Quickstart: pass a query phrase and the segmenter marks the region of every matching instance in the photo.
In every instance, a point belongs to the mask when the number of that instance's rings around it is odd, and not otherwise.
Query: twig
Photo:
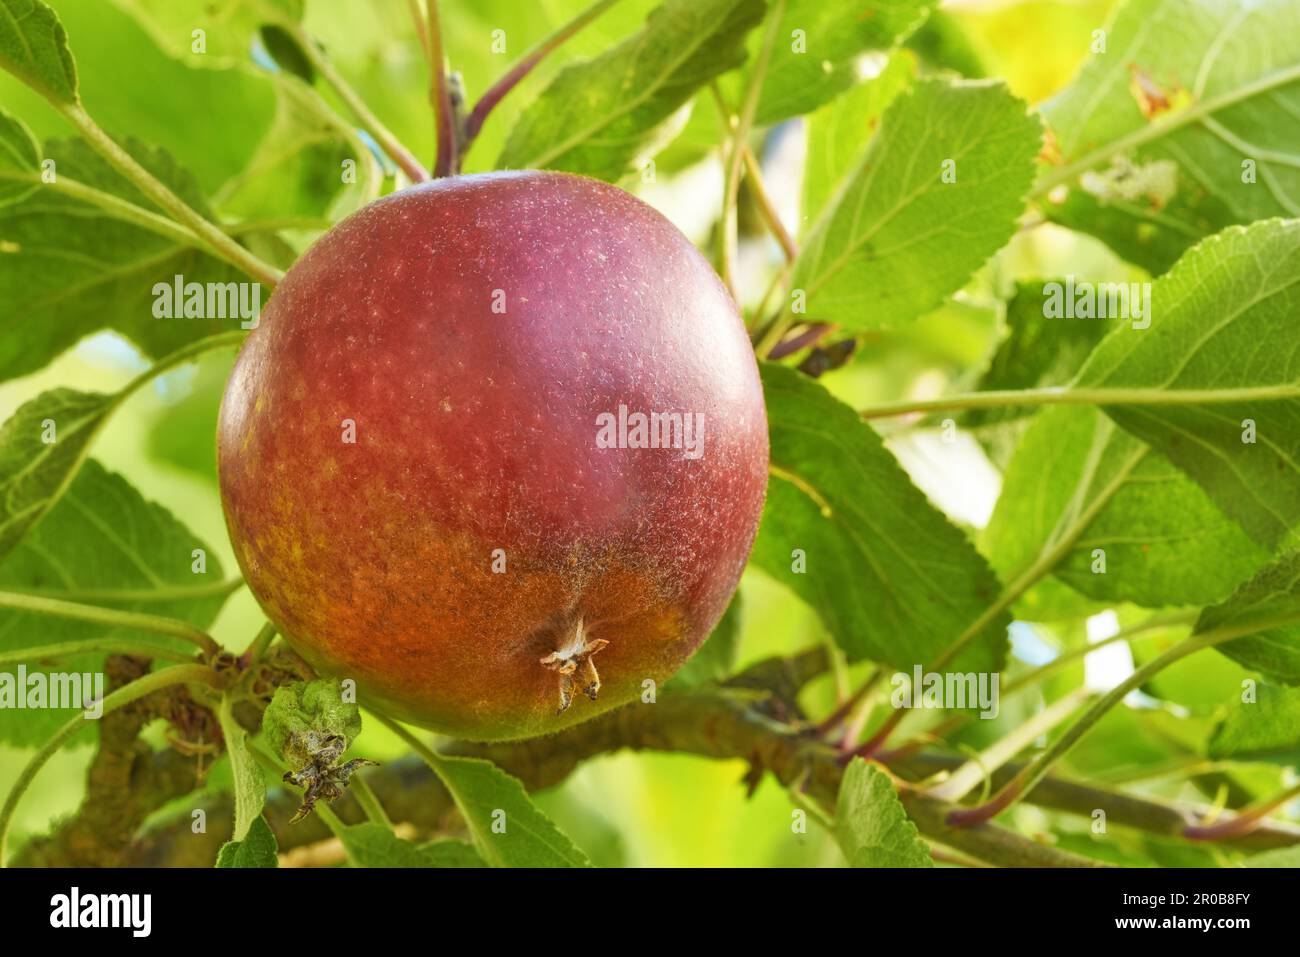
[[[182,639],[191,643],[210,655],[219,652],[219,646],[210,635],[185,621],[161,616],[126,611],[11,592],[0,592],[0,608],[44,614],[92,623],[138,630]]]
[[[427,45],[430,70],[430,99],[434,109],[436,146],[437,150],[433,176],[438,178],[452,175],[459,167],[456,121],[447,74],[438,7],[438,0],[427,0]]]
[[[212,685],[217,683],[216,673],[208,666],[179,664],[143,676],[107,695],[100,704],[102,714],[106,715],[157,690],[184,683],[201,683]],[[77,715],[62,726],[59,730],[29,761],[15,781],[0,812],[0,867],[5,866],[6,846],[8,831],[19,802],[35,777],[48,761],[65,743],[90,724],[82,715]]]
[[[1275,385],[1218,389],[1189,389],[1089,387],[1049,387],[1021,390],[999,390],[943,396],[929,399],[907,399],[877,404],[860,410],[861,418],[868,419],[897,416],[911,413],[1045,405],[1176,405],[1279,400],[1300,398],[1300,385],[1283,383]]]
[[[764,81],[787,0],[776,0],[768,15],[770,20],[760,51],[755,62],[739,117],[732,132],[732,143],[724,173],[724,195],[722,213],[721,276],[738,304],[740,299],[735,283],[734,265],[738,243],[737,205],[741,170],[748,136],[752,127]]]
[[[531,791],[557,785],[589,757],[622,749],[672,751],[728,760],[745,759],[768,771],[786,786],[801,781],[804,793],[826,807],[833,807],[842,771],[835,751],[763,713],[766,700],[747,693],[713,691],[664,696],[654,705],[633,704],[556,735],[522,742],[482,745],[455,743],[441,753],[485,758],[521,779]],[[1094,863],[991,825],[957,834],[941,818],[952,807],[920,798],[914,818],[921,830],[944,844],[991,863],[1031,866],[1089,866]],[[435,829],[452,806],[449,796],[422,762],[402,759],[375,770],[368,777],[392,819]],[[213,833],[205,846],[191,834],[187,822],[179,822],[176,831],[157,831],[144,837],[127,863],[154,865],[181,863],[208,866],[223,836]],[[269,819],[282,849],[318,842],[325,836],[325,827],[309,818],[289,829],[284,823],[295,807],[291,795],[278,794],[271,797]],[[353,796],[340,799],[335,809],[343,820],[358,821],[364,817]],[[228,797],[208,809],[210,820],[221,820]],[[765,666],[752,674],[793,674],[783,667]]]
[[[307,58],[353,114],[362,128],[370,134],[383,150],[414,184],[426,181],[431,177],[426,169],[369,108],[361,97],[347,81],[297,20],[285,18],[279,21],[281,27],[291,36]]]
[[[951,803],[958,802],[988,776],[1070,715],[1092,695],[1091,689],[1079,688],[1059,699],[1024,722],[937,784],[927,789],[929,796]]]
[[[1024,800],[1036,806],[1090,818],[1099,810],[1104,812],[1109,823],[1173,839],[1184,838],[1187,827],[1205,822],[1212,811],[1207,807],[1169,803],[1147,796],[1139,796],[1092,784],[1048,774],[1027,793]],[[1221,843],[1246,851],[1255,852],[1300,844],[1300,828],[1287,823],[1265,820],[1253,831],[1224,839]],[[922,753],[888,760],[891,769],[913,780],[925,779],[942,770],[952,770],[963,764],[963,759],[952,754]],[[1013,762],[992,773],[993,788],[1001,787],[1026,768],[1030,762]]]
[[[764,220],[773,236],[780,246],[787,263],[792,263],[798,258],[798,247],[786,228],[767,190],[760,166],[748,142],[743,145],[743,158],[747,178]]]
[[[1237,837],[1250,833],[1260,827],[1271,813],[1296,797],[1300,795],[1300,784],[1296,784],[1276,795],[1239,812],[1225,820],[1185,827],[1181,835],[1189,840],[1208,841],[1220,841],[1226,838]]]
[[[101,129],[79,104],[57,105],[61,113],[68,119],[90,146],[164,211],[191,232],[209,252],[239,268],[255,279],[273,288],[283,276],[282,272],[259,258],[191,207],[148,171]]]
[[[1294,624],[1298,616],[1289,616],[1272,621],[1233,626],[1193,634],[1134,671],[1099,700],[1086,712],[1036,760],[998,791],[993,798],[982,804],[953,812],[949,822],[957,826],[967,826],[989,820],[1014,804],[1105,715],[1108,710],[1120,701],[1131,691],[1168,666],[1200,650],[1273,628]]]
[[[815,344],[839,327],[830,323],[814,323],[801,333],[779,342],[769,350],[766,357],[772,361],[776,361]]]
[[[27,662],[43,662],[89,654],[130,655],[156,660],[169,660],[177,662],[192,662],[195,656],[143,640],[99,638],[56,643],[0,652],[0,667]]]
[[[480,97],[466,118],[463,129],[462,154],[468,150],[475,140],[491,110],[534,69],[539,62],[620,0],[599,0],[531,48],[500,78]]]

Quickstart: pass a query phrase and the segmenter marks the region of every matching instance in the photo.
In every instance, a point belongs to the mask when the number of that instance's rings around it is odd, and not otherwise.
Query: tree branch
[[[30,840],[15,857],[14,866],[31,867],[71,866],[82,867],[119,866],[132,846],[137,830],[156,809],[197,788],[217,751],[190,746],[187,754],[173,747],[154,752],[138,736],[155,718],[165,718],[185,733],[191,745],[215,742],[219,737],[209,711],[197,704],[184,686],[178,685],[156,691],[108,714],[98,722],[99,745],[87,773],[86,793],[76,814],[60,823],[50,835]],[[109,689],[118,690],[149,673],[147,659],[110,655],[105,665]],[[215,851],[202,866],[211,866]]]
[[[719,690],[667,696],[654,705],[633,704],[588,722],[562,734],[518,743],[477,744],[457,743],[447,753],[486,758],[522,780],[530,791],[560,784],[584,759],[622,749],[669,751],[719,759],[745,759],[825,806],[833,806],[843,771],[837,751],[765,714],[756,706],[771,703],[743,691]],[[995,825],[955,830],[943,822],[951,807],[916,793],[903,798],[919,828],[933,839],[984,861],[1015,866],[1093,866],[1096,862],[1057,850]],[[445,791],[423,764],[407,758],[372,771],[369,782],[393,820],[409,822],[427,831],[444,829],[453,806]],[[122,861],[127,865],[209,866],[225,834],[192,835],[185,819],[144,834]],[[285,823],[296,805],[296,796],[279,790],[270,797],[268,817],[283,851],[327,839],[328,831],[314,818],[290,827]],[[361,822],[365,815],[350,794],[334,806],[340,818],[349,823]],[[228,821],[228,797],[207,805],[208,822]]]
[[[843,770],[842,754],[822,740],[794,702],[801,688],[828,668],[826,649],[818,647],[793,656],[763,660],[732,678],[720,689],[665,694],[655,705],[633,704],[557,735],[520,742],[488,744],[454,742],[445,753],[486,758],[520,779],[530,791],[557,786],[589,758],[625,749],[667,751],[750,763],[752,783],[767,773],[824,807],[833,808]],[[19,854],[16,864],[210,867],[221,844],[228,840],[232,810],[229,795],[195,798],[194,807],[124,840],[155,809],[192,789],[197,782],[193,763],[170,750],[148,755],[129,737],[130,757],[96,756],[110,767],[130,767],[129,788],[120,774],[91,789],[80,811],[51,837],[34,841]],[[985,862],[1009,866],[1096,866],[1095,861],[1073,855],[992,824],[957,829],[946,823],[953,806],[906,787],[900,795],[912,819],[932,842]],[[1041,807],[1090,817],[1097,808],[1106,811],[1108,822],[1179,840],[1208,817],[1209,808],[1168,804],[1048,775],[1024,799]],[[391,819],[424,834],[443,834],[461,829],[450,797],[424,763],[411,756],[369,771],[366,780]],[[266,814],[283,852],[329,839],[331,833],[315,815],[289,827],[299,801],[297,793],[278,787],[268,797]],[[1221,845],[1251,852],[1300,844],[1300,827],[1266,820],[1252,832],[1226,836]],[[887,763],[904,781],[917,782],[960,766],[963,759],[951,754],[899,753]],[[348,793],[332,809],[348,825],[367,819],[353,794]],[[991,776],[995,788],[1014,778],[1027,764],[1009,763]],[[122,820],[113,840],[106,842],[101,805]],[[203,808],[210,826],[206,833],[193,833],[191,811]],[[114,787],[132,800],[126,811],[110,803]],[[121,741],[106,737],[100,750],[121,751]],[[245,727],[256,727],[255,710],[240,718]]]
[[[1182,838],[1187,828],[1196,826],[1212,814],[1210,806],[1174,804],[1103,788],[1049,774],[1024,797],[1026,802],[1039,807],[1090,817],[1097,809],[1105,812],[1107,822],[1170,838]],[[1269,821],[1250,833],[1219,841],[1221,845],[1249,852],[1257,852],[1300,844],[1300,828],[1283,822]],[[893,771],[910,780],[920,780],[940,771],[957,769],[965,759],[955,755],[933,754],[913,754],[888,763]],[[990,775],[992,786],[997,789],[1010,781],[1027,766],[1029,762],[1011,762]]]

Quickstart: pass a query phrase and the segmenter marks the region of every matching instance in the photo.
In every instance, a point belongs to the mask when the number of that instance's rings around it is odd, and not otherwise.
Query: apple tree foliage
[[[114,392],[88,391],[74,381],[26,391],[0,428],[0,662],[5,670],[110,672],[105,712],[148,706],[188,759],[225,752],[207,794],[228,816],[206,862],[222,867],[274,866],[293,836],[276,801],[281,773],[309,770],[323,796],[315,808],[353,866],[587,866],[597,854],[564,834],[528,792],[557,783],[584,759],[626,745],[750,761],[752,786],[770,772],[855,867],[948,863],[1293,864],[1300,831],[1286,821],[1300,748],[1300,144],[1300,4],[1292,0],[1124,0],[1078,44],[1089,51],[1074,80],[1044,103],[1028,104],[987,71],[956,20],[930,0],[628,0],[459,3],[378,4],[368,16],[319,0],[0,0],[0,380],[37,375],[88,336],[111,332],[144,355],[149,368]],[[188,525],[93,457],[100,433],[120,407],[165,372],[242,341],[238,319],[156,319],[154,283],[260,281],[268,291],[300,251],[341,216],[427,175],[421,154],[435,171],[544,168],[582,173],[636,190],[707,162],[723,172],[706,249],[743,303],[761,367],[771,431],[772,480],[751,567],[811,610],[833,651],[792,643],[776,658],[745,656],[746,609],[739,602],[653,708],[532,744],[434,747],[329,683],[307,682],[267,628],[244,650],[223,650],[207,633],[241,583]],[[1023,252],[1042,233],[1099,249],[1149,297],[1144,321],[1049,317],[1047,284]],[[937,388],[848,403],[872,352],[942,338],[968,312],[991,318],[986,348]],[[59,861],[59,836],[4,843],[24,791],[56,749],[90,741],[75,709],[0,710],[0,743],[30,755],[0,810],[0,861]],[[362,720],[405,743],[455,822],[443,834],[390,819],[383,776],[335,764]],[[925,434],[975,450],[996,468],[1001,491],[984,522],[940,504],[903,448]],[[1005,698],[992,722],[950,702],[928,713],[891,707],[894,674],[996,675]],[[782,222],[761,179],[772,145],[795,138],[804,151],[797,223]],[[1098,639],[1127,647],[1134,666],[1100,695],[1082,660]],[[199,384],[173,416],[164,449],[208,425],[218,393]],[[738,287],[740,241],[781,255],[756,290]],[[441,8],[445,29],[431,116],[427,51]],[[834,701],[799,692],[829,668],[842,686]],[[129,818],[135,826],[183,793],[160,791]],[[355,795],[364,817],[330,809],[330,786]],[[127,841],[98,862],[131,863],[136,845]]]

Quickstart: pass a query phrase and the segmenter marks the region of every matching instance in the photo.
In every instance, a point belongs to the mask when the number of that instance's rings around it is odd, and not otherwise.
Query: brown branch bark
[[[633,704],[559,735],[525,742],[484,745],[460,744],[449,749],[453,753],[487,758],[521,779],[531,791],[562,782],[585,758],[622,749],[672,751],[719,759],[743,759],[771,773],[787,786],[798,786],[811,798],[832,807],[843,770],[836,751],[763,713],[754,705],[763,701],[738,691],[719,691],[666,696],[654,705]],[[948,807],[918,795],[905,796],[909,812],[924,834],[980,860],[1015,866],[1092,866],[1096,863],[1058,850],[992,824],[958,831],[942,823]],[[402,760],[377,769],[367,778],[391,817],[430,831],[447,827],[451,802],[430,771],[413,760]],[[223,834],[192,835],[185,820],[144,834],[123,863],[146,865],[209,864],[223,839]],[[295,803],[292,795],[278,794],[272,797],[269,817],[282,849],[314,843],[328,837],[320,823],[309,820],[289,828],[285,823]],[[361,821],[361,811],[349,796],[335,806],[345,822]],[[209,823],[228,820],[228,802],[223,798],[207,807]]]
[[[63,866],[86,867],[119,866],[128,856],[139,828],[153,812],[170,801],[195,790],[215,756],[193,751],[188,755],[174,748],[155,751],[138,737],[147,724],[162,716],[184,732],[191,743],[219,741],[210,712],[198,705],[182,686],[157,692],[104,716],[99,723],[99,745],[87,773],[87,789],[78,812],[57,826],[50,835],[29,841],[15,859],[15,866]],[[110,656],[106,664],[107,689],[114,690],[148,672],[148,661],[126,656]]]
[[[819,649],[786,659],[770,659],[733,678],[726,689],[663,695],[656,704],[633,704],[555,736],[521,742],[494,744],[453,743],[448,752],[490,759],[535,791],[559,784],[587,758],[624,749],[670,751],[723,760],[744,760],[752,766],[751,781],[766,772],[826,807],[833,807],[842,774],[840,755],[813,735],[793,701],[801,687],[826,668],[825,652]],[[26,847],[17,863],[92,866],[211,866],[220,845],[228,839],[232,810],[228,795],[196,799],[195,807],[206,811],[207,832],[193,833],[190,809],[131,838],[150,811],[194,788],[196,762],[171,750],[152,754],[137,740],[139,729],[159,711],[156,706],[145,714],[129,709],[111,726],[106,718],[104,744],[93,768],[87,798],[78,814],[52,835]],[[900,793],[910,816],[930,840],[981,861],[1006,866],[1096,866],[1096,862],[1062,851],[991,823],[972,828],[950,828],[944,821],[952,807],[905,788]],[[1086,816],[1101,807],[1114,824],[1172,837],[1201,819],[1202,809],[1166,804],[1048,775],[1026,798],[1031,804]],[[423,833],[444,833],[461,828],[449,797],[424,763],[408,757],[364,773],[393,821],[408,823]],[[289,826],[299,795],[277,788],[268,798],[267,816],[283,851],[316,844],[331,836],[315,817]],[[1300,843],[1300,829],[1274,822],[1223,844],[1251,852]],[[918,780],[960,764],[959,756],[912,753],[895,761],[890,768],[904,780]],[[334,804],[335,810],[346,823],[360,823],[365,816],[350,794]],[[1018,771],[1014,763],[996,772],[994,784]]]

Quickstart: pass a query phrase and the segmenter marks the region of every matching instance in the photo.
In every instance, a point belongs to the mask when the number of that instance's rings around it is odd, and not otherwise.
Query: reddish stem
[[[906,709],[901,709],[896,710],[882,725],[870,739],[857,749],[849,753],[845,758],[846,762],[854,757],[873,758],[886,742],[888,738],[906,716]]]
[[[472,143],[492,109],[528,74],[545,55],[548,50],[539,50],[522,59],[486,91],[481,98],[477,101],[466,119],[464,130],[466,143]]]
[[[1022,775],[1018,776],[990,800],[982,804],[967,808],[959,808],[949,813],[945,821],[954,827],[971,827],[986,823],[1014,803],[1020,797],[1021,787],[1017,784]]]
[[[772,348],[767,357],[772,362],[795,353],[818,342],[837,327],[833,324],[827,323],[815,323],[796,335],[780,342]]]
[[[1190,825],[1183,829],[1182,836],[1187,839],[1201,841],[1215,841],[1244,836],[1259,828],[1273,811],[1300,794],[1300,785],[1297,785],[1272,798],[1244,810],[1228,819],[1211,824]]]
[[[830,715],[817,725],[816,732],[819,736],[824,736],[832,731],[845,720],[859,703],[871,692],[882,676],[882,670],[878,669],[863,682],[861,686],[844,700]]]
[[[434,108],[437,150],[434,172],[434,177],[446,177],[457,171],[459,164],[455,126],[456,119],[454,114],[447,74],[437,4],[437,0],[427,0],[427,40],[431,80],[430,97]]]
[[[491,110],[533,70],[540,61],[564,43],[618,0],[599,0],[529,51],[482,95],[466,118],[462,129],[463,139],[462,152],[468,149],[477,136]]]

